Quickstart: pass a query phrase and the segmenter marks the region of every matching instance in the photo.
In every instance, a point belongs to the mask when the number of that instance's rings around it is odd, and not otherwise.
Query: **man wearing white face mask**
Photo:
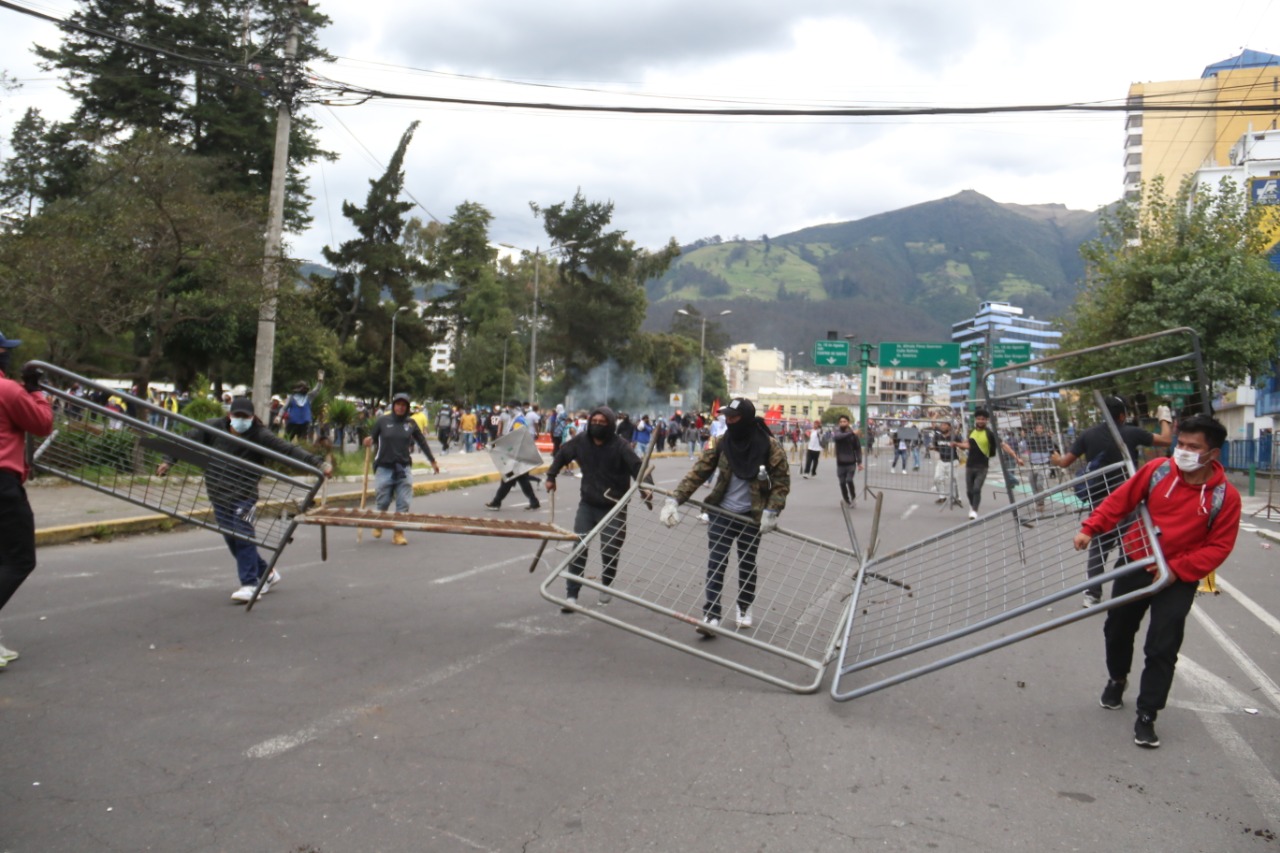
[[[214,460],[205,471],[205,488],[224,539],[236,562],[240,586],[230,597],[234,603],[247,603],[252,597],[262,573],[267,567],[252,540],[254,533],[252,514],[258,499],[259,476],[249,469],[232,469],[224,463]],[[266,458],[251,448],[222,436],[232,436],[290,457],[322,470],[326,477],[331,474],[331,466],[321,457],[275,435],[254,415],[252,400],[238,396],[232,401],[227,415],[206,421],[207,430],[194,430],[187,434],[189,438],[238,458],[260,465],[266,464]],[[259,594],[266,594],[280,579],[279,571],[274,571]],[[170,458],[157,467],[157,476],[165,476],[175,460]]]
[[[1174,458],[1152,460],[1106,498],[1083,524],[1073,543],[1077,550],[1088,548],[1093,538],[1112,529],[1145,501],[1170,569],[1177,576],[1174,583],[1153,595],[1109,611],[1104,628],[1108,681],[1099,701],[1103,708],[1118,709],[1124,705],[1122,699],[1132,661],[1134,639],[1144,615],[1150,609],[1150,622],[1144,646],[1145,662],[1136,703],[1135,744],[1151,749],[1161,745],[1153,726],[1157,713],[1165,707],[1184,633],[1184,622],[1194,601],[1198,582],[1223,563],[1235,546],[1241,513],[1241,500],[1238,491],[1228,483],[1219,459],[1227,432],[1220,422],[1208,415],[1196,415],[1180,421]],[[1141,560],[1151,554],[1142,527],[1131,524],[1124,534],[1122,546],[1129,561]],[[1145,572],[1135,571],[1115,579],[1113,598],[1149,586],[1156,570],[1154,565]]]

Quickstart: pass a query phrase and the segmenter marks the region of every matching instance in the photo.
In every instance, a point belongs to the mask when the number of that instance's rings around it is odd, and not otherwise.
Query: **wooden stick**
[[[371,464],[372,452],[371,446],[365,446],[365,454],[362,489],[360,499],[360,510],[365,508]],[[362,541],[363,533],[363,528],[359,528],[357,536],[358,545]]]

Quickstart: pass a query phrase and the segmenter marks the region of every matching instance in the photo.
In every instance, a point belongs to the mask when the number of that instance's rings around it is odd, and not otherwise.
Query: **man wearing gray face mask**
[[[250,602],[267,565],[252,540],[254,533],[252,514],[258,499],[258,476],[249,469],[231,469],[224,463],[213,461],[205,471],[205,488],[225,542],[236,561],[240,586],[230,597],[237,604]],[[252,401],[244,396],[232,400],[228,414],[204,422],[209,429],[191,431],[188,438],[238,458],[263,466],[267,459],[252,449],[223,436],[233,436],[290,457],[322,470],[326,477],[331,474],[331,466],[320,457],[271,433],[254,414]],[[278,571],[274,571],[259,594],[265,594],[281,579]],[[166,476],[175,460],[169,457],[157,467],[157,476]]]

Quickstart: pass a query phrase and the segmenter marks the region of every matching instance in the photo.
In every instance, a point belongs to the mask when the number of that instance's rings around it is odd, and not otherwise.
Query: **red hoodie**
[[[1083,532],[1096,536],[1113,528],[1145,499],[1154,524],[1159,531],[1161,549],[1170,568],[1179,579],[1186,582],[1197,582],[1220,566],[1232,551],[1238,534],[1241,511],[1241,501],[1238,491],[1227,482],[1223,467],[1215,460],[1209,481],[1201,485],[1189,485],[1171,459],[1161,458],[1147,463],[1131,478],[1110,494],[1082,525]],[[1142,525],[1130,525],[1124,536],[1124,552],[1133,560],[1149,557],[1150,553]],[[1208,523],[1214,489],[1220,484],[1226,484],[1223,505],[1210,528]],[[1160,465],[1168,465],[1170,470],[1151,490],[1149,485],[1154,471]]]
[[[25,458],[25,434],[30,433],[37,436],[47,436],[52,430],[53,422],[51,405],[42,392],[28,393],[21,384],[5,377],[4,373],[0,371],[0,470],[7,470],[17,475],[25,482],[28,473]]]

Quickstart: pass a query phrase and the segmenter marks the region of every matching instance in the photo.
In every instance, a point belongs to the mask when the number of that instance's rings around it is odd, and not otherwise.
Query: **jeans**
[[[902,462],[902,469],[905,473],[907,469],[907,451],[904,449],[895,449],[893,458],[891,462],[891,470],[895,469],[899,460]]]
[[[464,452],[469,453],[473,452],[475,448],[475,432],[463,432],[462,436],[464,447]]]
[[[626,515],[627,511],[625,506],[607,525],[600,540],[603,571],[601,580],[606,587],[611,586],[616,576],[620,552],[626,536]],[[580,502],[575,518],[574,532],[582,537],[593,530],[613,508],[599,507]],[[581,578],[585,570],[588,555],[586,547],[571,561],[570,570],[571,575]],[[574,580],[567,580],[567,596],[575,600],[582,585]]]
[[[261,576],[267,570],[267,564],[261,557],[253,540],[255,533],[252,521],[253,511],[256,501],[252,499],[245,499],[225,504],[216,502],[212,504],[215,517],[219,527],[223,532],[223,538],[236,562],[237,572],[241,585],[257,585]]]
[[[1109,552],[1120,542],[1126,525],[1122,523],[1114,529],[1093,537],[1089,544],[1086,571],[1087,578],[1096,578],[1104,573]],[[1087,593],[1101,600],[1103,590],[1101,584],[1089,587]],[[1121,559],[1123,561],[1123,552]]]
[[[396,512],[405,513],[409,512],[413,491],[411,478],[407,465],[404,470],[404,476],[398,481],[394,480],[395,468],[386,466],[377,466],[375,473],[375,505],[378,511],[385,511],[389,506],[394,493]]]
[[[911,449],[913,464],[913,470],[919,470],[921,461],[919,448],[913,448]]]
[[[700,441],[687,441],[689,459],[695,459],[700,451]]]
[[[988,467],[965,468],[966,495],[971,509],[976,512],[979,508],[982,496],[982,490],[988,471]]]
[[[1144,645],[1145,664],[1142,674],[1136,708],[1139,713],[1153,715],[1164,708],[1172,683],[1178,655],[1184,636],[1185,620],[1193,604],[1198,584],[1194,582],[1175,581],[1172,585],[1151,596],[1109,611],[1104,626],[1107,669],[1111,680],[1126,681],[1131,668],[1134,640],[1144,615],[1150,609],[1150,621]],[[1154,577],[1143,568],[1118,577],[1113,584],[1113,598],[1150,585]]]
[[[741,610],[746,611],[755,600],[757,575],[756,559],[761,533],[758,525],[725,516],[713,510],[710,514],[708,533],[709,554],[706,587],[706,602],[703,609],[706,617],[719,619],[721,615],[721,597],[725,572],[732,543],[737,542],[739,585],[737,604]]]
[[[3,469],[0,473],[0,608],[2,608],[36,567],[36,557],[34,517],[21,480],[17,474]]]

